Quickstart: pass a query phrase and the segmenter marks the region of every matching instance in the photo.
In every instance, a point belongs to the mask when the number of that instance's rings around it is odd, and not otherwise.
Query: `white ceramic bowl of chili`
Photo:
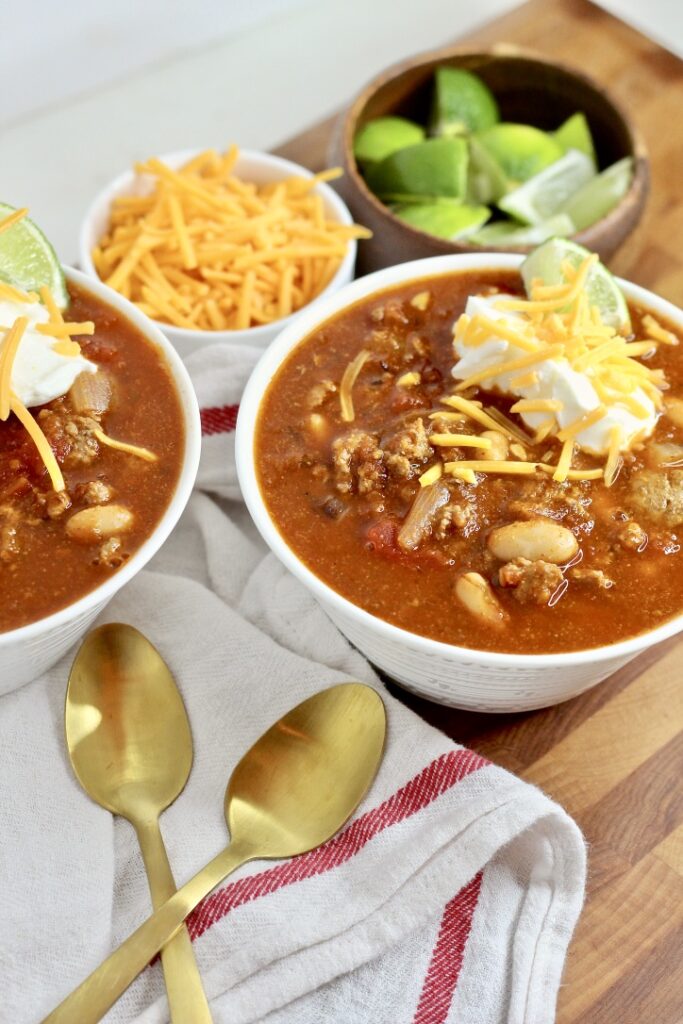
[[[161,331],[141,312],[124,298],[98,281],[94,281],[80,272],[65,267],[67,282],[72,282],[118,312],[131,322],[160,353],[171,374],[179,398],[183,419],[185,446],[179,477],[170,501],[159,522],[146,540],[122,566],[95,589],[53,614],[16,629],[0,633],[0,695],[7,693],[36,678],[53,665],[81,638],[93,621],[115,594],[139,572],[159,549],[175,527],[189,499],[198,471],[201,443],[201,429],[198,402],[186,368],[172,346]]]
[[[369,613],[337,593],[310,570],[284,540],[270,514],[259,489],[254,441],[261,400],[279,367],[300,342],[327,319],[359,300],[398,284],[451,272],[484,269],[514,269],[520,266],[523,256],[485,253],[447,255],[400,264],[363,277],[299,317],[296,323],[285,329],[259,361],[245,389],[237,422],[236,451],[238,478],[247,507],[264,540],[284,565],[308,588],[343,634],[380,670],[412,692],[445,705],[482,712],[518,712],[552,705],[572,698],[605,679],[643,651],[683,630],[683,614],[648,632],[608,646],[545,655],[502,653],[465,648],[440,642],[407,631]],[[669,319],[683,332],[683,313],[673,305],[631,282],[620,281],[626,297]]]
[[[92,252],[108,229],[112,200],[119,196],[147,194],[152,186],[149,179],[130,170],[120,175],[106,186],[92,202],[83,220],[79,236],[79,261],[82,268],[88,275],[100,280],[92,260]],[[183,328],[160,321],[153,321],[164,333],[183,359],[204,346],[217,343],[248,344],[263,348],[267,347],[281,331],[300,315],[301,309],[285,318],[263,325],[242,330],[212,331]],[[305,167],[269,153],[241,149],[233,173],[242,180],[261,185],[291,177],[311,178],[314,174]],[[334,276],[320,294],[302,309],[308,309],[322,299],[334,293],[353,279],[358,243],[353,239],[348,242],[346,252]],[[317,183],[314,192],[322,198],[326,215],[329,219],[348,226],[353,225],[353,218],[348,208],[335,190],[325,183]],[[159,158],[174,170],[199,154],[201,150],[185,150],[163,155]]]

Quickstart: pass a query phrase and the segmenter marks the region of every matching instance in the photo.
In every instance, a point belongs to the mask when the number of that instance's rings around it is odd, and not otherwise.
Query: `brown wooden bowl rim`
[[[385,216],[397,227],[418,239],[428,239],[435,247],[445,253],[494,251],[524,254],[534,250],[534,245],[501,247],[497,246],[482,247],[441,238],[410,225],[395,215],[368,186],[358,167],[353,150],[355,128],[362,110],[373,96],[386,84],[411,69],[440,60],[447,61],[452,57],[463,56],[499,58],[516,58],[559,69],[571,77],[580,80],[594,92],[603,97],[625,126],[630,144],[630,154],[634,160],[634,171],[628,190],[615,206],[603,217],[568,237],[579,244],[586,243],[590,248],[590,239],[594,232],[601,233],[620,221],[623,211],[645,193],[649,179],[649,158],[643,137],[619,102],[613,98],[610,92],[587,73],[558,60],[549,60],[533,49],[506,43],[498,43],[490,47],[478,48],[463,45],[426,51],[415,56],[395,63],[370,80],[356,96],[343,116],[341,139],[348,173],[355,185],[381,216]]]

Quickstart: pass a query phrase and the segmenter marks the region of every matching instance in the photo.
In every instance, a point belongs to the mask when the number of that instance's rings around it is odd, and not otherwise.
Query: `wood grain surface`
[[[683,1024],[683,640],[674,639],[644,654],[607,681],[575,700],[546,710],[509,716],[479,715],[436,706],[392,686],[392,691],[431,724],[543,788],[577,819],[589,845],[588,898],[570,951],[560,996],[556,1024]],[[651,158],[652,194],[642,223],[611,263],[616,272],[683,306],[683,62],[586,0],[534,0],[462,40],[484,45],[509,41],[580,66],[607,85],[632,114],[645,139]],[[325,165],[333,118],[287,143],[278,151],[316,170]]]

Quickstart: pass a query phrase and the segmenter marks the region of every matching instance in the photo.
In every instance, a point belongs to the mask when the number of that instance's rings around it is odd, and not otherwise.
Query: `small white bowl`
[[[129,320],[161,353],[170,372],[180,400],[184,420],[185,447],[179,479],[166,511],[150,536],[128,560],[103,583],[76,601],[55,613],[20,628],[0,633],[0,695],[5,694],[36,678],[55,663],[85,632],[95,618],[116,593],[139,572],[158,550],[176,525],[189,499],[198,470],[201,442],[201,427],[197,399],[186,368],[162,332],[139,310],[121,296],[98,281],[93,281],[82,273],[65,267],[66,279],[85,290]]]
[[[79,238],[79,264],[88,275],[100,280],[90,254],[108,228],[112,200],[118,196],[147,194],[152,187],[151,180],[130,170],[123,173],[103,189],[91,204],[82,223]],[[167,336],[184,360],[200,347],[216,343],[248,344],[266,348],[282,329],[294,321],[301,311],[297,311],[288,317],[264,325],[243,330],[207,331],[182,328],[158,321],[154,321]],[[295,176],[309,178],[314,176],[311,171],[295,163],[267,153],[247,150],[241,150],[233,171],[238,178],[261,185]],[[313,306],[324,297],[331,295],[353,279],[357,250],[357,241],[350,240],[344,257],[335,275],[323,291],[308,306]],[[324,183],[318,183],[313,191],[323,199],[326,216],[330,219],[345,225],[353,225],[353,219],[345,203],[331,187]],[[164,155],[160,159],[174,169],[185,163],[198,154],[200,150],[187,150]]]
[[[501,653],[474,650],[440,642],[414,634],[378,618],[344,598],[316,576],[286,543],[269,513],[259,489],[254,450],[255,427],[260,404],[267,387],[286,357],[309,333],[334,314],[365,297],[405,281],[468,269],[515,269],[522,263],[523,256],[487,253],[442,256],[400,264],[363,277],[299,317],[296,323],[284,330],[256,366],[243,394],[236,430],[236,452],[238,479],[249,511],[264,540],[281,561],[311,591],[339,629],[373,664],[411,691],[445,705],[485,712],[517,712],[552,705],[573,697],[601,681],[644,650],[683,630],[683,614],[654,629],[622,642],[585,650],[544,655]],[[626,296],[671,320],[683,331],[683,313],[668,302],[635,285],[620,280]]]

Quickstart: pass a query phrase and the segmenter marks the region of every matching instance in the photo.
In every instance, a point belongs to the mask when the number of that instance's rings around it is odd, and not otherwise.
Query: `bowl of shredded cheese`
[[[347,284],[353,277],[358,239],[369,237],[369,231],[355,224],[347,207],[327,182],[342,174],[337,168],[316,174],[278,156],[231,147],[223,154],[214,149],[177,152],[139,162],[108,185],[90,205],[80,232],[80,262],[84,270],[127,298],[161,328],[183,358],[200,347],[217,342],[246,343],[265,348],[299,311]]]

